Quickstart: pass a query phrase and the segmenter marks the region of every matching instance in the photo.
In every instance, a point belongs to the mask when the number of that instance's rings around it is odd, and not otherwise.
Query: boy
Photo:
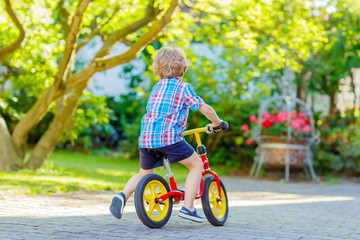
[[[188,69],[188,65],[184,51],[180,48],[164,47],[157,52],[154,62],[154,72],[162,79],[153,87],[147,104],[146,113],[142,119],[141,126],[141,133],[139,139],[140,161],[140,171],[128,181],[123,190],[113,198],[110,208],[112,215],[119,219],[122,217],[124,207],[127,200],[135,190],[137,184],[143,176],[154,172],[154,168],[161,166],[163,163],[162,159],[157,159],[149,153],[149,149],[156,149],[166,154],[171,163],[178,162],[184,165],[190,170],[185,183],[185,193],[184,205],[179,213],[179,217],[191,220],[197,222],[203,222],[203,217],[198,214],[193,204],[202,177],[203,163],[192,147],[184,140],[183,133],[185,131],[189,108],[193,111],[199,109],[212,123],[210,130],[220,125],[221,121],[214,110],[201,99],[195,92],[191,85],[182,81],[182,79]]]

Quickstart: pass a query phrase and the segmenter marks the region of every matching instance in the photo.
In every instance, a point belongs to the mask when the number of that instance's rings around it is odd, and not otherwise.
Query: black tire
[[[135,206],[137,214],[139,218],[143,224],[150,228],[161,228],[167,223],[171,216],[173,202],[171,197],[166,200],[161,204],[155,202],[155,198],[167,193],[170,189],[168,184],[165,179],[160,176],[156,174],[152,173],[144,176],[137,185],[135,192]],[[155,186],[153,191],[152,186]],[[144,199],[148,197],[148,200]]]
[[[224,200],[220,203],[218,196],[218,192],[215,177],[213,176],[208,176],[204,181],[204,191],[203,195],[201,199],[204,213],[206,217],[211,224],[215,226],[220,226],[224,225],[227,219],[228,215],[229,208],[227,194],[225,187],[220,179],[221,189],[221,194]],[[215,205],[221,208],[215,209]],[[215,212],[216,209],[216,214]]]

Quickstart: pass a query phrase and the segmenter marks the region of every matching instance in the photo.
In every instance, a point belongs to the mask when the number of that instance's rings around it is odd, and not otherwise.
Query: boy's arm
[[[201,107],[199,109],[205,117],[207,117],[212,123],[210,127],[210,130],[213,131],[213,128],[219,126],[221,123],[221,121],[217,115],[213,108],[205,103],[203,103]]]

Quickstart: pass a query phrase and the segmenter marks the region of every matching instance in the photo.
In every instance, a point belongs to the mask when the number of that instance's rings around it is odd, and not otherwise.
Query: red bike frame
[[[180,200],[184,200],[185,192],[177,188],[177,185],[171,173],[169,179],[171,191],[157,198],[157,203],[161,203],[167,199],[172,196],[174,200],[174,202],[179,202]],[[203,170],[204,168],[202,175],[203,177],[208,174],[212,174],[215,178],[218,190],[219,198],[220,201],[224,201],[221,197],[221,189],[220,180],[218,176],[214,171],[210,170],[209,163],[209,161],[206,155],[206,152],[200,155],[200,157],[203,163]],[[196,139],[198,147],[203,147],[204,149],[206,148],[202,145],[199,133],[202,132],[206,132],[206,128],[199,128],[197,129],[191,130],[184,132],[185,137],[186,135],[195,134]],[[203,196],[204,188],[203,179],[205,178],[202,178],[200,184],[200,190],[196,197],[197,200]]]

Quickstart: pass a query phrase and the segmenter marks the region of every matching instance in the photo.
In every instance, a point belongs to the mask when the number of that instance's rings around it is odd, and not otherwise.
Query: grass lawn
[[[8,195],[11,194],[45,194],[60,193],[81,190],[105,190],[114,191],[121,190],[124,186],[129,178],[137,173],[139,169],[139,162],[128,160],[121,158],[111,158],[94,155],[68,151],[55,151],[52,155],[43,168],[36,170],[22,170],[14,172],[0,172],[0,194]],[[188,171],[185,167],[179,164],[171,164],[176,182],[181,182],[185,181]],[[163,167],[158,167],[155,172],[163,177],[167,174]],[[219,169],[215,169],[220,175]]]

